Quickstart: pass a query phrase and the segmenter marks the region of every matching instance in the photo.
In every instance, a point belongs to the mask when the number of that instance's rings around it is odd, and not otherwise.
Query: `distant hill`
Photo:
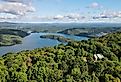
[[[22,37],[24,37],[30,34],[28,34],[28,33],[21,30],[13,29],[0,29],[0,34],[5,34],[14,35]]]
[[[16,24],[12,22],[0,22],[1,25],[1,23],[4,24]]]
[[[95,37],[102,36],[109,33],[115,32],[121,30],[121,27],[108,27],[102,28],[104,27],[100,28],[98,27],[94,27],[86,28],[88,27],[85,27],[81,28],[71,28],[60,31],[57,33],[61,33],[71,35],[82,36],[91,37]]]

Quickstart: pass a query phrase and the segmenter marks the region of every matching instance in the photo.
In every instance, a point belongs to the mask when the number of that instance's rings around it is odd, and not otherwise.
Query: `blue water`
[[[69,38],[76,40],[85,40],[89,39],[86,37],[82,37],[70,35],[61,34],[55,33],[31,33],[30,35],[24,38],[23,37],[22,44],[18,44],[13,46],[10,46],[0,47],[0,55],[1,55],[11,52],[19,52],[23,50],[32,50],[32,49],[45,47],[54,46],[61,43],[62,42],[56,41],[58,40],[46,39],[40,38],[41,35],[52,34],[59,35]]]

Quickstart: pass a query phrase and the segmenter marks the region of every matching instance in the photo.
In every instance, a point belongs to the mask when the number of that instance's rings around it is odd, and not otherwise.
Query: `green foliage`
[[[0,82],[120,82],[121,78],[121,32],[116,32],[118,33],[109,34],[105,36],[98,38],[90,39],[85,41],[81,41],[69,42],[69,43],[65,45],[61,44],[57,46],[53,47],[49,47],[38,49],[40,48],[30,51],[29,50],[16,53],[9,53],[1,57],[0,58]],[[101,54],[105,57],[103,59],[99,59],[99,57],[96,62],[93,55],[95,54]]]
[[[0,34],[0,46],[8,46],[12,45],[19,44],[22,42],[22,38],[20,36],[14,35],[4,34]]]

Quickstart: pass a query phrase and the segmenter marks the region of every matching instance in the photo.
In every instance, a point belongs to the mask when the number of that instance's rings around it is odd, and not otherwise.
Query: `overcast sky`
[[[22,22],[121,22],[121,0],[0,0],[0,21],[5,21]]]

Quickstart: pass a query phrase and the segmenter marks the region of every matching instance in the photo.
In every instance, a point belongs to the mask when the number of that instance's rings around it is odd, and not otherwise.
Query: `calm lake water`
[[[3,55],[10,52],[18,52],[24,50],[32,50],[32,49],[45,47],[54,46],[61,43],[62,42],[56,41],[58,40],[46,39],[40,38],[40,35],[52,34],[59,35],[69,38],[76,40],[85,40],[89,39],[86,37],[82,37],[70,35],[61,34],[57,33],[31,33],[30,35],[24,38],[23,37],[22,44],[18,44],[13,46],[10,46],[0,47],[0,55]]]

